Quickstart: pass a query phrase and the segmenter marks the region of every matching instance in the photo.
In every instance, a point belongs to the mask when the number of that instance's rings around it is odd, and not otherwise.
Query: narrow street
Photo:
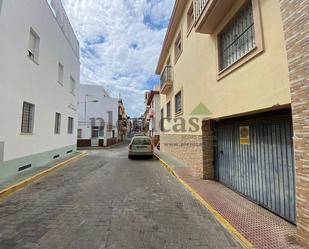
[[[241,248],[239,244],[191,194],[155,160],[127,160],[127,146],[122,145],[106,150],[89,151],[89,155],[56,172],[0,201],[0,249],[20,248],[69,249],[93,249],[97,248],[132,249],[156,249],[164,248],[175,249],[182,248],[187,249],[214,248]]]

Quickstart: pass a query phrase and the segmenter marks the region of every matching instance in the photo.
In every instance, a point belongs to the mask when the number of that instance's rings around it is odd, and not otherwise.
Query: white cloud
[[[144,111],[144,93],[149,87],[148,80],[153,76],[168,22],[174,2],[174,0],[62,0],[80,42],[81,48],[81,83],[96,84],[103,85],[115,98],[120,94],[124,101],[129,115],[138,116]]]

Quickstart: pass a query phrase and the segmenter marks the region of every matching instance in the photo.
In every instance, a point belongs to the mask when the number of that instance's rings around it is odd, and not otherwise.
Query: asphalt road
[[[163,249],[240,248],[239,244],[234,239],[198,201],[162,167],[157,160],[128,160],[126,146],[119,146],[108,150],[89,151],[89,155],[63,169],[59,170],[4,199],[0,199],[0,249],[4,248],[83,249],[101,249],[105,248],[116,249]]]

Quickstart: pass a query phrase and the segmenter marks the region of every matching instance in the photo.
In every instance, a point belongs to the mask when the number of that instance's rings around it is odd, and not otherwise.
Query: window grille
[[[181,90],[177,95],[176,93],[175,100],[175,113],[178,113],[182,111],[182,95]]]
[[[182,51],[182,39],[181,34],[180,32],[176,40],[175,45],[175,61],[177,61],[177,59],[180,55]]]
[[[28,134],[33,133],[34,115],[34,110],[35,106],[34,105],[30,103],[24,102],[23,105],[22,121],[21,132],[24,133]]]
[[[239,11],[234,21],[219,35],[220,61],[220,71],[226,68],[248,53],[250,51],[256,47],[255,36],[254,23],[252,5],[251,0],[247,0],[247,2],[243,8]]]

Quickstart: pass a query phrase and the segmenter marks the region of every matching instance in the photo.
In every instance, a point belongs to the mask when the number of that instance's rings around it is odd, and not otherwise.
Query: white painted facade
[[[160,89],[159,91],[160,87],[157,85],[153,88],[155,89],[151,92],[155,92],[152,96],[150,104],[147,108],[149,108],[147,116],[147,119],[149,123],[149,136],[153,137],[154,136],[159,136],[160,134],[160,121],[161,117],[160,104],[160,93],[159,95]]]
[[[106,137],[107,139],[112,138],[117,138],[118,134],[117,124],[118,122],[118,99],[110,97],[104,88],[104,87],[96,85],[89,85],[81,84],[79,91],[79,123],[78,127],[79,131],[79,139],[90,139],[94,138],[103,139]],[[102,131],[98,135],[93,136],[93,126],[98,127],[103,126]],[[97,120],[94,126],[92,120]],[[86,112],[85,109],[85,101],[86,103]],[[105,123],[108,124],[105,128]]]
[[[1,149],[1,142],[5,144],[0,152],[0,160],[3,159],[3,163],[16,159],[31,157],[23,162],[32,163],[31,156],[41,153],[46,153],[68,147],[76,148],[77,128],[77,98],[79,82],[80,66],[78,51],[73,49],[67,38],[62,31],[50,6],[45,0],[8,0],[0,2],[0,31],[1,35],[0,44],[1,55],[0,60],[0,115],[1,119],[0,130],[0,151]],[[23,106],[24,101],[35,105],[33,133],[29,134],[22,134],[21,130]],[[30,30],[34,31],[39,38],[38,61],[33,61],[29,56]],[[55,134],[55,112],[61,113],[61,121],[60,134]],[[64,71],[62,85],[58,81],[58,63],[63,65]],[[68,117],[74,118],[73,134],[68,134]],[[75,94],[71,94],[70,77],[75,80]],[[61,157],[66,153],[59,152]],[[41,163],[36,161],[35,165]]]
[[[155,94],[152,101],[149,112],[149,120],[150,118],[149,125],[149,130],[150,134],[148,135],[153,136],[160,135],[160,121],[161,117],[160,106],[160,94]]]

